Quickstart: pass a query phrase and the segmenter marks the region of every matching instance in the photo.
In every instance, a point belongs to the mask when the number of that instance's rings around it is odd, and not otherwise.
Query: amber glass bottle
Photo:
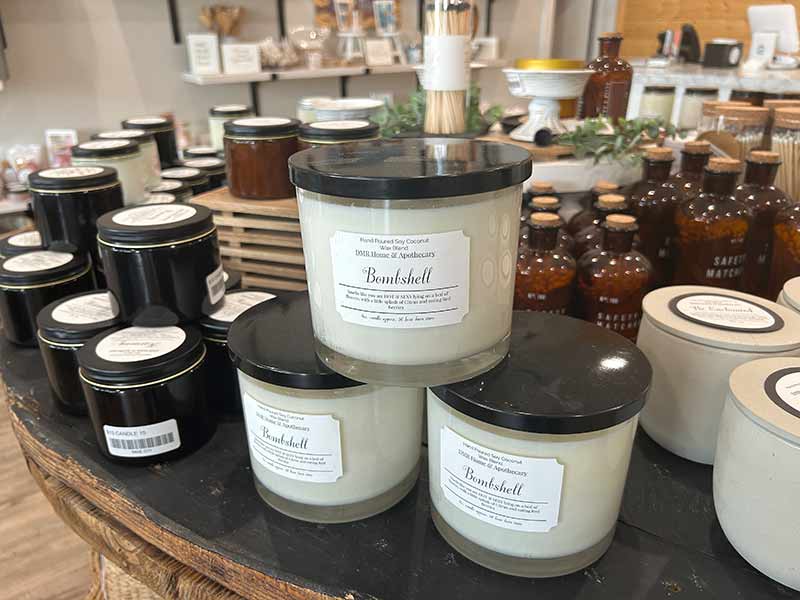
[[[593,224],[597,225],[601,223],[603,219],[598,216],[598,212],[596,208],[596,203],[601,195],[608,194],[618,193],[620,188],[617,184],[603,180],[599,180],[595,184],[589,194],[588,207],[573,215],[568,222],[567,227],[567,231],[573,236],[578,233],[581,229]]]
[[[571,303],[576,272],[576,263],[572,257],[558,247],[559,231],[564,222],[555,213],[539,212],[532,215],[530,224],[529,251],[520,257],[517,265],[515,289],[514,309],[547,312],[565,315]]]
[[[523,194],[523,202],[520,220],[521,224],[527,225],[529,219],[532,212],[531,207],[531,203],[534,198],[544,196],[556,196],[554,188],[551,183],[542,181],[532,181],[529,191]]]
[[[768,297],[773,300],[777,298],[785,283],[790,279],[800,276],[800,204],[794,204],[784,208],[777,213],[773,229],[774,235],[771,264],[769,271]]]
[[[793,203],[787,194],[773,185],[781,163],[779,155],[775,152],[767,151],[752,151],[747,159],[744,183],[736,188],[735,197],[751,210],[753,218],[746,242],[746,255],[740,290],[763,297],[769,297],[769,271],[773,242],[773,228],[777,212]]]
[[[580,316],[585,320],[617,332],[631,340],[635,341],[642,313],[642,301],[650,286],[653,269],[646,257],[632,248],[634,236],[637,229],[635,218],[629,215],[612,214],[602,223],[603,239],[602,248],[592,250],[583,255],[578,262],[577,295],[577,309]]]
[[[643,159],[643,179],[630,187],[628,202],[639,226],[640,251],[648,258],[654,269],[654,280],[651,285],[657,287],[670,284],[673,276],[672,244],[675,236],[674,212],[680,201],[680,194],[673,183],[669,181],[670,170],[673,162],[673,154],[671,148],[655,147],[647,150]]]
[[[681,193],[683,200],[688,200],[697,195],[700,191],[703,173],[712,152],[710,143],[703,140],[686,141],[681,156],[680,170],[670,180]]]
[[[742,168],[741,162],[735,159],[715,157],[710,159],[705,171],[701,191],[695,198],[682,203],[676,211],[677,240],[676,247],[676,268],[674,283],[716,286],[729,289],[738,289],[745,260],[745,243],[751,220],[751,212],[744,204],[733,197],[737,180]]]
[[[622,39],[621,33],[604,33],[599,38],[600,55],[588,64],[586,67],[594,71],[586,85],[580,106],[580,118],[589,118],[601,116],[606,116],[613,120],[625,117],[632,82],[633,72],[631,65],[619,56]]]
[[[561,208],[561,202],[556,196],[536,196],[531,201],[530,207],[532,212],[532,216],[538,213],[549,213],[558,215]],[[557,247],[562,250],[567,252],[572,255],[574,251],[575,242],[573,237],[566,231],[562,220],[562,225],[559,230],[557,241]]]
[[[577,260],[584,254],[590,250],[600,248],[602,243],[603,231],[601,224],[609,214],[623,214],[628,212],[629,206],[625,197],[620,194],[602,194],[595,205],[596,216],[595,217],[596,223],[592,223],[582,229],[574,236],[575,242],[573,254]]]

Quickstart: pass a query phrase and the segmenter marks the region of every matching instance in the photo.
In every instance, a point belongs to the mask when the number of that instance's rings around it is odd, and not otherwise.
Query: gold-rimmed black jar
[[[341,120],[339,121],[325,121],[300,124],[298,138],[298,149],[303,150],[317,146],[375,140],[380,138],[379,125],[368,120]]]
[[[89,339],[78,352],[79,372],[89,413],[100,450],[110,460],[132,464],[144,464],[177,458],[198,448],[210,438],[216,428],[216,421],[209,407],[205,386],[205,364],[206,350],[199,331],[192,327],[133,327],[116,328]]]
[[[43,308],[52,302],[69,295],[94,289],[94,281],[90,261],[85,254],[58,250],[41,250],[24,253],[4,260],[0,263],[0,318],[3,324],[3,333],[10,342],[20,345],[35,347],[37,343],[37,330],[36,317]]]
[[[226,122],[224,126],[224,141],[227,178],[231,194],[236,197],[250,199],[276,199],[292,197],[295,190],[289,178],[288,158],[298,150],[298,140],[297,135],[300,122],[296,119],[272,117],[249,117]]]
[[[225,185],[226,179],[226,174],[225,161],[217,157],[202,157],[198,158],[186,158],[183,163],[184,167],[199,169],[203,173],[207,175],[209,179],[208,190],[216,189]]]
[[[197,204],[150,204],[124,208],[104,215],[98,221],[98,244],[108,286],[119,302],[121,319],[125,322],[143,326],[153,326],[190,322],[202,317],[204,306],[215,309],[222,300],[225,290],[223,270],[221,265],[217,232],[209,209]]]
[[[193,196],[192,188],[182,181],[175,179],[163,179],[157,184],[146,188],[145,198],[158,193],[169,193],[175,196],[177,202],[189,202]]]
[[[174,121],[170,118],[159,116],[144,116],[130,118],[121,122],[122,129],[139,129],[144,130],[154,135],[158,151],[160,165],[162,169],[167,168],[178,164],[178,155]]]
[[[163,180],[176,180],[185,184],[191,188],[193,195],[197,195],[210,190],[210,182],[209,177],[202,169],[185,166],[178,166],[162,170],[161,175]]]
[[[87,413],[86,403],[78,372],[77,352],[89,339],[106,330],[120,325],[116,300],[107,290],[98,290],[71,295],[53,302],[40,311],[36,319],[38,330],[37,334],[40,351],[56,405],[64,412],[76,415],[83,415]]]
[[[7,258],[32,251],[45,249],[42,243],[41,235],[38,230],[31,230],[12,234],[0,239],[0,258]]]

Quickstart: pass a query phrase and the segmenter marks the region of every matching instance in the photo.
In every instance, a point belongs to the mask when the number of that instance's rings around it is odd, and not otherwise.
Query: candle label
[[[141,117],[137,118],[132,118],[127,120],[127,124],[140,125],[155,125],[164,123],[168,122],[166,118],[160,117]]]
[[[795,417],[800,418],[800,368],[796,367],[788,367],[774,372],[767,377],[764,385],[766,393],[769,399],[782,409]]]
[[[74,255],[70,253],[46,250],[25,253],[8,259],[2,265],[6,271],[15,272],[32,272],[50,270],[65,265],[74,259]]]
[[[420,328],[444,326],[460,323],[469,310],[469,268],[470,240],[460,231],[421,235],[385,235],[353,233],[337,231],[331,242],[336,309],[346,322],[381,328]]]
[[[470,441],[447,427],[443,427],[441,431],[440,464],[440,485],[445,498],[452,504],[471,516],[489,524],[508,529],[527,532],[547,532],[558,524],[559,511],[564,467],[554,458],[534,458],[498,452]]]
[[[220,266],[206,277],[206,283],[210,304],[217,304],[223,297],[225,293],[225,288],[224,271],[222,266]]]
[[[176,200],[175,196],[172,194],[164,192],[159,192],[155,193],[150,193],[142,203],[143,204],[157,204],[174,203]]]
[[[289,412],[262,404],[247,393],[242,393],[243,403],[249,447],[252,458],[266,469],[278,475],[294,480],[317,483],[333,483],[343,476],[339,422],[330,415],[314,415]]]
[[[57,322],[75,325],[96,323],[113,319],[118,315],[118,307],[115,299],[111,296],[110,292],[105,291],[81,296],[63,302],[54,308],[51,314],[52,318]]]
[[[40,231],[28,231],[30,232],[25,232],[14,235],[8,238],[8,244],[19,247],[36,247],[42,245]]]
[[[426,90],[447,91],[457,91],[469,89],[469,61],[471,49],[469,36],[451,35],[425,35],[424,40],[424,59],[423,86]]]
[[[177,179],[197,177],[202,174],[199,169],[191,167],[174,167],[166,169],[161,172],[162,177],[173,178]]]
[[[114,140],[110,139],[108,140],[97,140],[84,143],[78,147],[91,150],[118,148],[128,146],[128,141],[120,139]]]
[[[134,227],[149,227],[174,223],[186,220],[194,216],[197,212],[195,208],[189,205],[181,204],[179,205],[145,205],[132,208],[116,214],[112,218],[113,222],[120,225]]]
[[[669,304],[670,310],[675,314],[689,321],[714,328],[730,331],[754,333],[759,333],[777,331],[783,328],[784,322],[778,314],[768,308],[747,300],[722,294],[710,293],[701,294],[686,294],[672,299]]]
[[[272,299],[277,296],[266,292],[256,291],[243,291],[225,295],[223,303],[221,307],[207,316],[212,319],[225,322],[232,322],[242,313],[253,306]]]
[[[118,130],[103,132],[99,133],[97,137],[107,139],[118,139],[120,138],[127,139],[139,137],[147,133],[146,131],[141,129],[124,129],[122,130]]]
[[[48,169],[39,172],[39,176],[48,178],[59,179],[65,178],[66,179],[93,176],[102,173],[104,169],[101,167],[86,166],[82,167],[78,166],[68,167]]]
[[[186,338],[184,330],[176,326],[156,327],[142,327],[134,326],[119,330],[103,338],[97,345],[95,349],[96,355],[103,360],[118,363],[137,362],[153,359],[167,354],[179,348]]]
[[[150,425],[131,427],[122,427],[107,425],[103,427],[109,453],[114,456],[130,458],[145,457],[162,454],[178,449],[181,444],[177,423],[174,418],[169,420]]]
[[[183,185],[180,181],[174,180],[163,180],[155,185],[148,188],[149,192],[168,192],[179,188]]]

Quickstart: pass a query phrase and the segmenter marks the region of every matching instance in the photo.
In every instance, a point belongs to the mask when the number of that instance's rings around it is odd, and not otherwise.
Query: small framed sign
[[[256,44],[222,44],[222,51],[223,69],[225,74],[249,74],[261,72],[261,62],[259,46]]]
[[[392,46],[390,40],[385,38],[377,38],[375,39],[367,39],[365,42],[365,51],[366,55],[365,59],[367,66],[390,66],[394,64],[394,56]]]
[[[191,73],[197,75],[215,75],[221,73],[220,63],[219,40],[217,34],[186,34],[186,40],[189,62],[189,68]]]

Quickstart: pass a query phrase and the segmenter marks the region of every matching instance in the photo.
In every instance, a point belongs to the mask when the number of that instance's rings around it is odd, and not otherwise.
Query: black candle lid
[[[157,184],[145,187],[148,193],[168,192],[179,197],[186,195],[192,196],[192,190],[190,186],[181,180],[175,179],[164,179]]]
[[[200,332],[192,326],[134,327],[119,328],[103,332],[88,340],[77,354],[81,376],[90,383],[113,387],[118,387],[153,384],[179,375],[199,364],[206,352]]]
[[[140,150],[137,142],[129,139],[102,139],[82,143],[72,147],[71,152],[73,159],[78,159],[115,158],[135,154]]]
[[[149,204],[125,207],[104,214],[97,220],[98,236],[100,241],[108,244],[137,245],[146,245],[176,242],[211,233],[214,229],[211,210],[198,204]]]
[[[88,271],[89,265],[86,256],[67,251],[57,250],[36,250],[8,258],[0,262],[0,287],[11,288],[22,288],[43,285],[50,285],[62,280],[67,280]]]
[[[532,173],[532,157],[528,151],[515,145],[473,140],[438,138],[381,141],[321,146],[293,154],[289,160],[291,181],[301,189],[341,197],[391,200],[396,199],[449,197],[490,192],[523,183]]]
[[[261,303],[277,298],[274,294],[265,291],[249,289],[245,290],[234,290],[226,293],[222,301],[215,310],[209,312],[204,308],[205,316],[199,320],[199,326],[204,336],[214,338],[227,338],[229,329],[236,318],[250,308]]]
[[[184,167],[197,169],[206,174],[216,174],[225,170],[225,161],[217,157],[200,157],[198,158],[190,158],[183,161],[183,165]]]
[[[92,140],[101,139],[127,139],[132,140],[140,144],[154,141],[154,134],[143,129],[119,129],[121,130],[104,131],[92,135]]]
[[[217,157],[219,156],[219,151],[215,148],[211,146],[194,146],[183,150],[183,154],[184,158],[194,158]]]
[[[197,168],[191,167],[174,167],[161,170],[161,175],[162,179],[171,179],[185,182],[190,186],[199,185],[208,180],[208,176],[204,172]]]
[[[152,116],[133,117],[120,122],[123,129],[142,129],[150,131],[163,131],[171,129],[174,127],[174,122],[170,119],[166,117],[150,115]]]
[[[107,329],[120,325],[118,304],[109,290],[96,290],[71,295],[53,302],[44,307],[38,314],[36,319],[40,337],[47,341],[59,343],[81,343]]]
[[[242,280],[242,276],[240,272],[230,269],[225,268],[223,271],[223,277],[225,285],[226,290],[230,290],[237,289],[241,287]]]
[[[241,116],[246,116],[252,114],[252,111],[249,106],[242,104],[226,104],[222,105],[216,105],[211,108],[209,112],[210,116],[221,117],[228,117],[233,118]]]
[[[602,430],[626,421],[637,414],[643,407],[652,377],[652,369],[644,354],[632,343],[615,333],[577,319],[543,313],[514,311],[510,353],[498,366],[486,373],[466,381],[430,388],[434,395],[456,410],[480,421],[508,429],[547,434],[570,434]]]
[[[246,311],[235,320],[228,333],[228,346],[234,365],[240,370],[258,380],[283,387],[305,389],[336,389],[358,386],[363,384],[347,378],[329,369],[318,359],[315,350],[308,293],[285,293],[268,302],[261,303]]]
[[[299,138],[304,139],[325,142],[335,142],[339,140],[351,140],[372,139],[379,136],[379,125],[368,120],[342,120],[338,121],[325,121],[301,124],[299,128]]]
[[[30,175],[28,181],[31,191],[39,191],[47,193],[54,192],[89,190],[96,188],[119,184],[116,170],[108,167],[94,166],[74,166],[70,167],[52,168],[40,170]]]
[[[9,235],[0,240],[0,257],[10,257],[36,250],[44,249],[39,231],[32,230]]]
[[[225,135],[234,137],[238,136],[245,137],[268,137],[290,136],[297,133],[300,121],[296,119],[277,117],[248,117],[225,122],[224,127]]]

